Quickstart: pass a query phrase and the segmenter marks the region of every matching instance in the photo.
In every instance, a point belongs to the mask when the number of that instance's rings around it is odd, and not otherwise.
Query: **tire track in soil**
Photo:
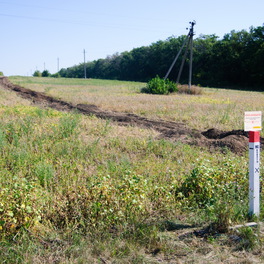
[[[129,126],[138,126],[143,128],[154,129],[160,133],[157,139],[165,139],[173,141],[207,148],[212,151],[218,150],[223,151],[227,148],[237,154],[242,154],[248,150],[248,133],[241,130],[223,131],[213,128],[206,131],[201,131],[189,128],[183,123],[173,122],[161,120],[154,120],[142,117],[134,114],[102,110],[95,105],[87,104],[81,104],[75,105],[49,96],[43,93],[33,91],[11,83],[7,77],[0,77],[0,86],[4,88],[15,92],[23,98],[30,100],[35,104],[44,107],[49,107],[61,111],[71,111],[76,110],[85,115],[93,115],[102,119],[109,119],[118,124],[118,125]],[[264,139],[261,137],[261,147],[264,143]]]

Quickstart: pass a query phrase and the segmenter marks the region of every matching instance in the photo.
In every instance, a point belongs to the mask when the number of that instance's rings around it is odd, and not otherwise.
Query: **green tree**
[[[205,86],[218,87],[255,87],[255,89],[260,89],[264,87],[264,26],[255,28],[251,27],[249,31],[244,30],[238,31],[232,31],[224,36],[222,40],[214,34],[210,35],[201,35],[194,39],[193,74],[193,83]],[[89,78],[116,79],[122,80],[141,81],[147,82],[157,75],[164,77],[176,55],[185,41],[186,35],[177,37],[173,36],[163,41],[160,40],[150,45],[137,48],[119,54],[117,53],[104,59],[95,60],[86,64],[87,74]],[[83,78],[83,64],[82,64],[65,69],[61,69],[59,73],[62,77],[77,78]],[[177,61],[169,76],[170,79],[176,81],[184,51],[181,53]],[[189,54],[183,69],[180,81],[182,83],[188,83],[189,66]]]
[[[51,76],[50,72],[48,70],[44,70],[42,73],[42,77],[47,77]]]
[[[36,70],[33,74],[34,77],[41,77],[42,75],[42,73],[40,71]]]

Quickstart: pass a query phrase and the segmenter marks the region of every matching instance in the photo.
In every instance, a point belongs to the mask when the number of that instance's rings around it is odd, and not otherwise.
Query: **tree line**
[[[234,31],[234,30],[227,34],[221,39],[214,34],[210,35],[201,35],[194,39],[193,52],[193,70],[192,83],[197,85],[213,87],[252,88],[260,90],[264,89],[264,23],[263,26],[256,27],[252,27],[248,30]],[[66,69],[64,68],[58,72],[59,76],[70,78],[84,78],[84,70],[86,67],[86,74],[87,78],[113,79],[145,82],[157,76],[164,77],[170,66],[174,58],[180,49],[186,37],[185,35],[177,37],[173,36],[163,41],[160,40],[148,46],[143,46],[126,52],[114,54],[103,59],[99,59],[94,61],[80,64]],[[179,70],[183,54],[181,54],[169,76],[169,80],[176,80]],[[179,83],[188,83],[188,55]]]

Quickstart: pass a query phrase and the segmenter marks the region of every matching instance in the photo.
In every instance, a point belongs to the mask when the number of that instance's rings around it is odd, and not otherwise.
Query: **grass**
[[[77,113],[68,113],[36,107],[10,93],[0,89],[0,93],[7,94],[0,99],[0,175],[0,262],[5,263],[167,263],[178,261],[185,263],[240,263],[262,262],[264,258],[262,251],[263,233],[248,228],[237,233],[228,232],[220,233],[221,229],[227,225],[248,221],[246,192],[247,184],[244,180],[247,176],[247,154],[238,157],[230,152],[215,154],[197,147],[174,143],[164,140],[156,140],[157,132],[136,127],[120,127],[109,121],[81,115]],[[116,94],[116,104],[111,108],[120,111],[129,111],[129,105],[125,103],[121,106],[121,99],[127,98],[134,106],[135,113],[140,113],[142,105],[137,99],[149,100],[144,109],[153,107],[154,113],[145,113],[148,117],[161,118],[163,114],[157,114],[157,104],[165,104],[169,107],[171,101],[179,100],[178,111],[187,117],[193,127],[199,128],[207,125],[197,125],[192,116],[187,116],[186,109],[191,108],[193,113],[202,118],[200,106],[216,108],[205,117],[214,124],[212,120],[222,120],[220,128],[232,129],[232,115],[236,110],[232,101],[241,110],[246,97],[245,93],[232,91],[226,96],[227,91],[214,89],[206,91],[204,95],[194,96],[181,95],[163,96],[140,95],[137,91],[142,84],[125,82],[94,80],[75,80],[13,77],[12,80],[40,91],[45,91],[54,96],[66,96],[70,102],[81,103],[76,88],[91,101],[91,85],[99,90],[93,92],[95,97],[110,106],[109,100]],[[247,93],[257,100],[250,103],[252,108],[261,104],[262,93]],[[205,230],[202,236],[197,235],[196,230]],[[226,114],[219,113],[222,107],[226,107]],[[167,119],[174,120],[169,109]],[[264,219],[261,213],[260,220]],[[183,191],[189,188],[189,192]]]
[[[27,105],[27,106],[31,105],[31,102],[16,95],[12,92],[7,90],[0,89],[0,94],[1,102],[0,100],[1,110],[6,106],[12,106],[23,105]]]
[[[264,104],[263,106],[264,94],[261,92],[255,92],[207,88],[203,88],[203,94],[191,96],[186,94],[180,94],[176,93],[168,96],[160,95],[152,95],[140,93],[140,89],[146,85],[144,83],[113,81],[106,80],[82,79],[75,79],[71,80],[65,79],[12,77],[11,81],[34,90],[45,92],[53,96],[77,104],[82,103],[98,105],[101,109],[132,113],[155,119],[160,118],[162,119],[187,123],[189,127],[204,130],[214,127],[222,130],[243,129],[244,121],[244,111],[264,111]],[[211,113],[205,115],[204,113]]]

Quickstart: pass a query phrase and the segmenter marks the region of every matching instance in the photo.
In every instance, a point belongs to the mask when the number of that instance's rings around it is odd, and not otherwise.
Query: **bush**
[[[183,199],[186,206],[192,208],[204,208],[215,205],[218,200],[222,200],[226,197],[231,202],[244,201],[247,197],[248,183],[247,179],[247,175],[243,174],[239,171],[239,168],[232,164],[232,161],[228,161],[220,167],[213,167],[208,164],[202,164],[192,170],[192,172],[185,178],[183,182],[176,190],[176,196],[179,200]]]
[[[0,71],[0,76],[4,76],[3,72]]]
[[[203,91],[201,87],[197,86],[191,86],[189,90],[189,87],[186,85],[182,85],[178,87],[178,92],[181,93],[189,94],[194,95],[199,95],[203,94]]]
[[[188,210],[196,210],[197,213],[203,211],[208,219],[211,223],[210,227],[211,231],[226,232],[229,226],[232,222],[244,221],[247,216],[248,192],[248,182],[247,175],[241,171],[240,172],[239,164],[233,164],[232,160],[228,160],[220,166],[214,167],[204,163],[196,167],[191,172],[176,189],[176,200]]]
[[[33,73],[33,77],[42,77],[42,73],[39,71],[37,70]]]
[[[172,93],[177,91],[177,87],[176,84],[171,81],[170,81],[167,79],[165,80],[161,78],[158,76],[155,77],[148,82],[147,87],[142,89],[141,92],[143,92],[153,94],[167,94]]]
[[[41,75],[43,76],[41,77],[49,77],[51,75],[48,70],[44,70]]]

